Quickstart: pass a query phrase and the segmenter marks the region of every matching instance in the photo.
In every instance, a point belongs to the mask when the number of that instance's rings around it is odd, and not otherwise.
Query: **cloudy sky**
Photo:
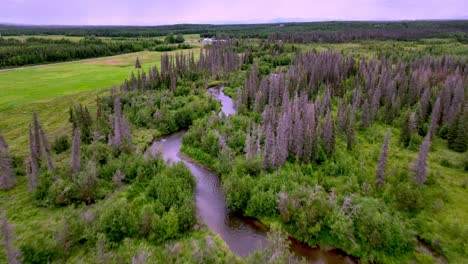
[[[468,18],[468,0],[0,0],[0,23],[75,25],[151,25],[189,23],[211,23],[268,22],[278,19],[301,21],[341,20],[406,20],[429,19],[447,19]]]

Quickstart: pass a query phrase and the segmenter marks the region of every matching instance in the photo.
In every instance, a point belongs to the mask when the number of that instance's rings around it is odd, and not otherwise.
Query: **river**
[[[178,162],[182,162],[189,168],[196,180],[196,185],[195,196],[196,200],[197,214],[208,227],[212,231],[219,234],[233,252],[242,257],[246,256],[260,248],[268,246],[267,234],[268,228],[256,219],[234,216],[230,215],[227,206],[224,193],[218,176],[199,164],[185,157],[180,151],[182,144],[182,138],[186,131],[180,131],[164,138],[153,142],[150,150],[153,155],[160,151],[164,160],[169,163]],[[311,263],[356,263],[353,259],[336,250],[327,250],[316,247],[311,247],[292,238],[290,240],[291,244],[290,249],[298,256],[304,257]],[[236,113],[233,100],[224,94],[222,88],[211,88],[207,90],[213,97],[221,102],[224,115],[229,116]]]

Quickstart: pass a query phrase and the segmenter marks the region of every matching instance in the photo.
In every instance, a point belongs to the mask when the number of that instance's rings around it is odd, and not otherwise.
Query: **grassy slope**
[[[109,86],[120,83],[131,74],[136,56],[141,60],[145,69],[155,64],[159,66],[161,52],[142,52],[80,61],[76,62],[28,67],[0,72],[0,122],[0,133],[4,135],[13,153],[17,155],[24,155],[27,151],[27,131],[32,111],[37,112],[51,141],[58,135],[64,134],[69,132],[67,109],[75,102],[82,103],[93,108],[95,99],[100,94],[104,93]],[[198,50],[184,50],[184,52],[194,51],[197,55]]]

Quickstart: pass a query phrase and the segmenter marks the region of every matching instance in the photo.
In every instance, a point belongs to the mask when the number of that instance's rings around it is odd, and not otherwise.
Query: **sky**
[[[284,21],[315,21],[338,20],[410,20],[433,19],[468,19],[468,0],[301,0],[0,0],[0,23],[30,24],[37,25],[161,25],[187,23],[213,23],[217,24],[234,23],[254,23]]]

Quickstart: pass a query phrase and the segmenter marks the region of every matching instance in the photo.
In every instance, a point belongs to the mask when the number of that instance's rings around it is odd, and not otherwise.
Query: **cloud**
[[[32,24],[81,24],[92,25],[96,24],[109,25],[130,24],[145,25],[185,23],[206,23],[224,21],[266,22],[278,18],[291,18],[303,20],[383,20],[426,19],[448,19],[464,17],[468,17],[468,0],[447,0],[443,1],[429,0],[351,0],[239,0],[194,0],[190,1],[176,0],[71,0],[2,0],[2,10],[0,10],[0,22]]]

